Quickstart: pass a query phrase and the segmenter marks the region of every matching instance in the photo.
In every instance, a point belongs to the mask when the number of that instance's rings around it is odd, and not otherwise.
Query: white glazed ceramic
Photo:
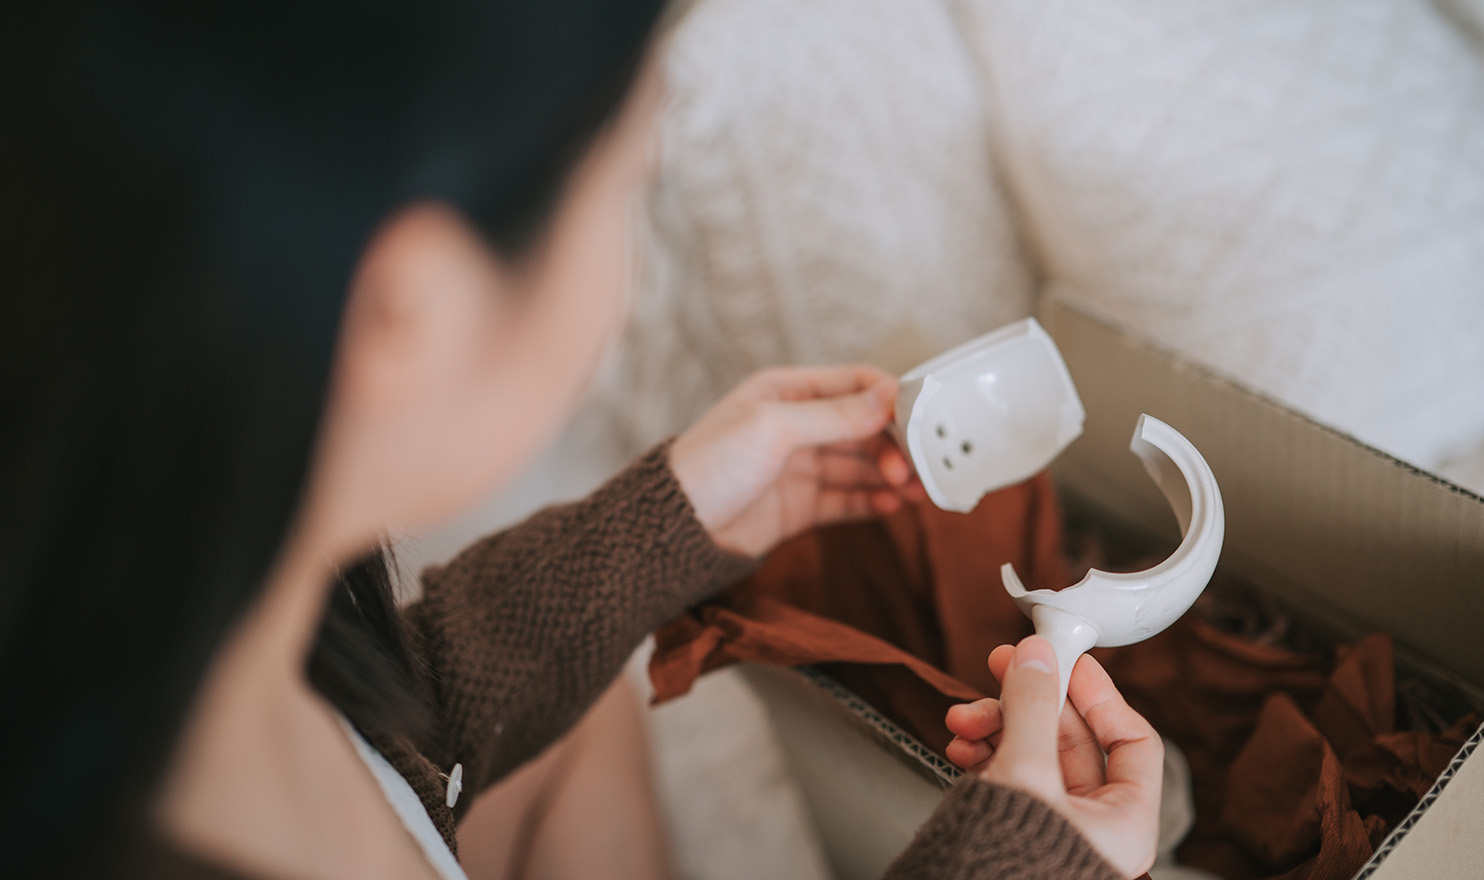
[[[1037,633],[1052,642],[1058,660],[1061,699],[1064,703],[1072,667],[1080,655],[1092,647],[1115,647],[1139,642],[1163,631],[1187,610],[1207,585],[1215,569],[1224,539],[1224,507],[1216,481],[1204,458],[1185,437],[1160,420],[1141,414],[1130,446],[1172,507],[1184,537],[1171,557],[1148,571],[1113,574],[1093,569],[1076,585],[1059,591],[1041,590],[1027,592],[1010,564],[1001,567],[1003,584],[1019,608],[1031,618]]]
[[[931,500],[943,510],[970,512],[985,494],[1028,479],[1048,465],[1083,430],[1084,410],[1063,360],[1048,333],[1033,319],[1025,319],[970,341],[911,370],[901,378],[896,408],[896,438],[907,452]]]

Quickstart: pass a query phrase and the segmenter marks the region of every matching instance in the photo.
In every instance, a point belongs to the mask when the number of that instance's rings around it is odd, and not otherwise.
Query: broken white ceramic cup
[[[1079,656],[1093,647],[1116,647],[1140,642],[1164,630],[1189,609],[1213,575],[1224,540],[1224,506],[1215,478],[1203,457],[1185,437],[1160,420],[1144,414],[1138,420],[1130,446],[1172,507],[1184,538],[1170,558],[1145,572],[1109,573],[1093,569],[1077,584],[1067,589],[1026,591],[1010,563],[1001,567],[1002,582],[1018,607],[1032,619],[1037,633],[1050,641],[1056,653],[1060,680],[1060,705],[1064,704],[1072,668]]]
[[[900,446],[907,451],[931,501],[943,510],[970,512],[985,494],[1028,479],[1045,467],[1082,432],[1085,412],[1062,357],[1048,334],[1034,319],[1025,319],[970,341],[911,370],[900,379],[894,427]]]

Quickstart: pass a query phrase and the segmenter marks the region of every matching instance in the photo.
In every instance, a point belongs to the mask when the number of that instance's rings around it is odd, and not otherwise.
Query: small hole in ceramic
[[[953,467],[951,460],[945,456],[943,459],[943,463],[946,469],[952,469]]]
[[[971,453],[973,448],[971,442],[966,440],[962,442],[961,447],[963,453],[967,455]]]
[[[939,438],[946,437],[947,432],[945,426],[940,424],[936,428],[936,433]]]

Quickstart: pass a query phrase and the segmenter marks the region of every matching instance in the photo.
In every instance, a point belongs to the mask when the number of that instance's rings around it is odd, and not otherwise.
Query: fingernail
[[[1054,650],[1048,641],[1038,636],[1030,636],[1020,642],[1014,651],[1013,664],[1015,668],[1040,671],[1046,674],[1054,674],[1055,658]]]

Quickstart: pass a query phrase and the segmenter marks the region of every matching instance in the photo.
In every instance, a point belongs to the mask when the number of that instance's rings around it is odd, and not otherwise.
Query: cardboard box
[[[1127,446],[1138,414],[1148,412],[1184,433],[1206,457],[1223,492],[1228,526],[1221,565],[1254,586],[1270,591],[1299,618],[1339,640],[1381,630],[1395,637],[1398,665],[1456,685],[1477,699],[1484,699],[1484,498],[1404,463],[1085,314],[1065,295],[1048,296],[1039,318],[1060,346],[1087,409],[1086,433],[1052,467],[1060,491],[1109,521],[1178,543],[1178,530],[1167,504]],[[841,879],[875,878],[907,844],[957,771],[835,683],[816,672],[751,666],[743,673],[765,702],[805,794],[833,867]],[[1412,813],[1394,829],[1356,878],[1474,878],[1484,873],[1484,754],[1474,755],[1484,735],[1480,728]]]

